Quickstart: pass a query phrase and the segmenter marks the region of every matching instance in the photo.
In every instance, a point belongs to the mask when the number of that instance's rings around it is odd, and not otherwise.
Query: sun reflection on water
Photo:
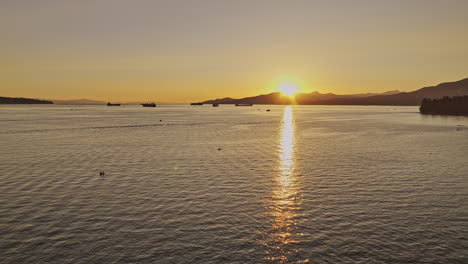
[[[287,263],[292,261],[296,263],[306,263],[309,259],[301,259],[298,245],[301,241],[302,234],[297,229],[297,225],[301,215],[302,194],[299,185],[298,179],[295,170],[295,126],[292,106],[286,106],[284,110],[281,129],[280,130],[278,148],[278,162],[274,179],[274,186],[271,195],[266,203],[270,226],[268,232],[265,236],[264,244],[266,247],[266,260],[276,263]]]

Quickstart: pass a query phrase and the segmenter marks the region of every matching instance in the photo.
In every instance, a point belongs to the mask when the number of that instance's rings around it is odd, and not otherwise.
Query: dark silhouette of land
[[[379,94],[371,93],[361,94],[339,95],[331,93],[322,94],[318,92],[304,93],[298,93],[293,98],[285,95],[279,92],[238,99],[228,97],[200,102],[192,103],[192,105],[215,104],[236,104],[240,105],[251,104],[263,104],[286,105],[290,104],[307,105],[387,105],[410,106],[420,105],[423,99],[439,99],[446,96],[451,97],[456,97],[468,95],[468,78],[459,81],[442,83],[435,86],[426,87],[410,92],[400,92],[396,90]],[[53,100],[53,101],[25,98],[0,97],[0,104],[90,104],[103,105],[107,103],[105,102],[86,99],[70,100]]]
[[[459,81],[442,83],[435,86],[425,87],[412,92],[407,92],[391,91],[380,94],[367,94],[337,95],[332,93],[322,94],[318,92],[306,93],[299,93],[295,95],[295,98],[291,98],[278,92],[239,99],[230,98],[230,97],[200,102],[202,104],[211,104],[215,103],[220,104],[276,104],[280,105],[285,104],[314,105],[395,105],[406,106],[419,105],[424,98],[436,99],[446,96],[461,96],[468,95],[468,78]]]
[[[371,93],[361,94],[341,95],[337,95],[332,93],[322,94],[318,92],[306,93],[300,93],[296,94],[294,99],[283,94],[279,92],[276,92],[268,94],[244,98],[240,99],[236,99],[228,97],[224,98],[195,103],[191,103],[191,105],[216,104],[275,104],[279,105],[296,104],[315,104],[315,102],[334,100],[344,98],[356,98],[367,97],[375,95],[388,95],[392,94],[401,93],[396,90],[379,94]]]
[[[27,98],[20,98],[4,97],[0,97],[0,104],[53,104],[53,102],[51,101],[35,99]]]
[[[53,100],[54,103],[60,105],[99,105],[106,104],[106,102],[87,99],[73,99],[69,100]]]
[[[468,115],[468,96],[462,96],[448,97],[449,96],[439,99],[435,99],[425,98],[422,102],[420,108],[420,112],[424,114],[450,115]]]

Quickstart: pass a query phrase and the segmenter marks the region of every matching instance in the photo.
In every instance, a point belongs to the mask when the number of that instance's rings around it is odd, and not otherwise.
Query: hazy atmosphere
[[[468,1],[437,1],[433,0],[395,1],[311,1],[240,0],[236,1],[127,1],[119,0],[87,1],[44,1],[4,0],[0,4],[0,94],[4,96],[50,99],[64,99],[83,98],[124,102],[151,100],[163,103],[183,103],[223,97],[242,97],[277,91],[281,82],[294,82],[301,92],[321,91],[341,94],[377,92],[392,90],[409,91],[446,81],[464,79],[468,70]]]
[[[0,0],[0,263],[75,264],[103,263],[252,264],[392,264],[415,263],[468,264],[468,0],[346,0],[340,1],[288,0]]]

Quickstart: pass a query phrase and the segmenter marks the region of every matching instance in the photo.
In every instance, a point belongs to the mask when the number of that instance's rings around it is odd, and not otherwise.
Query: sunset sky
[[[78,1],[54,0],[1,0],[0,5],[0,96],[16,96],[51,99],[71,99],[84,98],[108,101],[147,101],[184,103],[222,97],[244,97],[277,91],[281,82],[293,82],[304,92],[318,91],[343,94],[395,90],[408,91],[446,81],[454,81],[468,77],[468,1],[462,0],[381,0],[327,1],[303,0],[280,1],[272,0],[146,0],[84,0]]]

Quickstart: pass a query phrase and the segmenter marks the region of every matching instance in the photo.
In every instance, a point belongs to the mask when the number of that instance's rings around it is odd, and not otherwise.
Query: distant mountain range
[[[339,95],[331,93],[322,94],[318,92],[304,93],[297,93],[293,99],[279,92],[238,99],[228,97],[200,102],[204,104],[288,104],[311,105],[420,105],[424,98],[437,99],[447,96],[451,97],[468,95],[468,78],[459,81],[442,83],[435,86],[426,87],[410,92],[401,92],[397,90],[390,91],[383,93],[369,93],[361,94]],[[86,99],[64,100],[51,100],[53,101],[25,98],[0,97],[0,104],[56,104],[65,105],[76,104],[103,105],[108,102]]]
[[[22,98],[4,97],[0,97],[0,104],[53,104],[53,102],[51,101],[35,99],[26,98]]]
[[[199,102],[205,104],[286,104],[315,105],[420,105],[421,101],[425,98],[437,99],[446,96],[457,96],[468,95],[468,78],[459,81],[442,83],[435,86],[425,87],[412,92],[401,92],[397,90],[387,92],[379,94],[362,94],[340,95],[331,93],[323,94],[318,92],[304,93],[300,93],[296,94],[294,99],[284,95],[279,92],[239,99],[230,98],[230,97]]]
[[[102,105],[108,103],[106,102],[93,100],[87,99],[75,99],[73,100],[53,100],[54,103],[60,105]]]

